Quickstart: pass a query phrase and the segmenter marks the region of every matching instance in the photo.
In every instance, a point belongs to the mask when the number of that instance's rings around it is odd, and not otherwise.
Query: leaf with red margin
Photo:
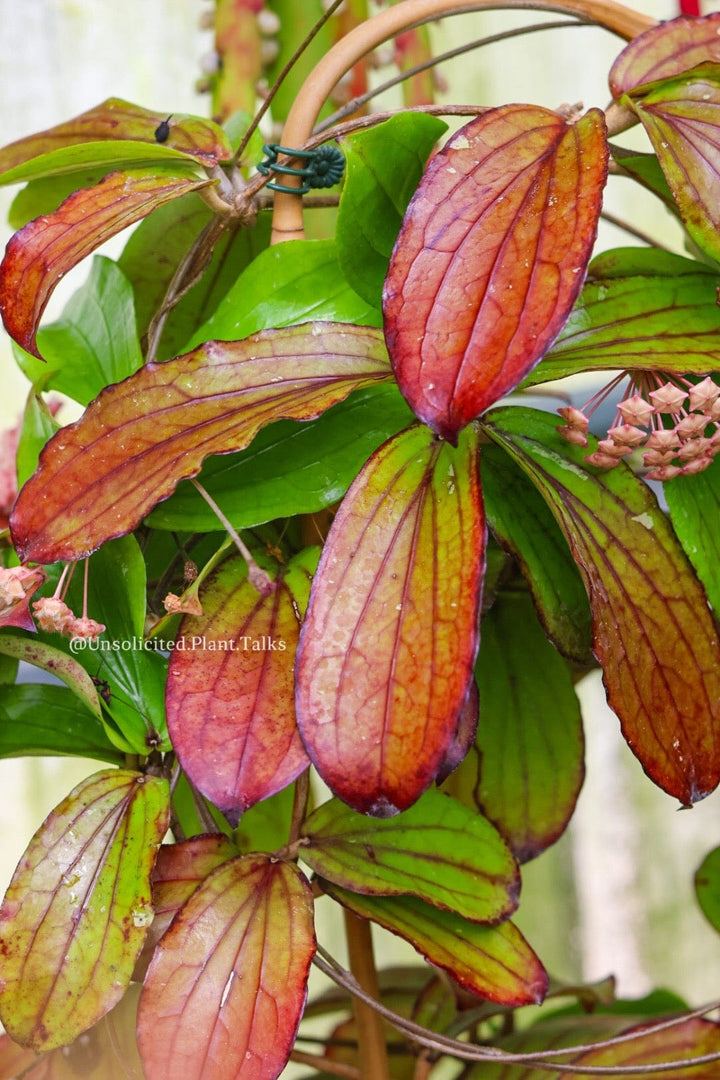
[[[720,646],[706,598],[671,527],[649,488],[622,465],[603,473],[584,464],[586,449],[571,447],[556,433],[555,417],[533,410],[516,407],[492,411],[483,425],[488,434],[507,449],[545,498],[567,539],[584,580],[593,614],[594,652],[602,666],[609,704],[619,718],[625,738],[652,780],[687,806],[702,798],[715,788],[720,778]]]
[[[702,250],[716,260],[720,259],[720,213],[717,202],[717,189],[720,178],[720,63],[702,65],[686,76],[652,85],[640,100],[626,99],[639,117],[652,143],[684,224],[692,238]]]
[[[542,356],[560,330],[580,290],[595,238],[607,168],[608,153],[603,115],[594,109],[573,125],[558,113],[536,106],[510,105],[489,111],[460,130],[432,160],[410,204],[392,256],[384,293],[386,340],[400,388],[417,416],[440,434],[454,442],[460,429],[516,386]]]
[[[720,12],[701,18],[681,17],[660,23],[634,38],[619,55],[612,66],[609,76],[609,83],[612,94],[615,99],[653,82],[672,78],[708,61],[720,61]]]
[[[236,556],[223,562],[202,587],[200,597],[204,614],[183,619],[169,665],[166,698],[168,728],[178,759],[195,786],[220,809],[234,827],[248,808],[290,784],[309,764],[294,717],[294,664],[300,626],[296,600],[282,574],[275,582],[272,591],[263,597],[248,580],[245,560]],[[305,591],[305,605],[310,585],[306,578]],[[290,575],[295,570],[292,563],[287,567]],[[194,648],[192,643],[202,641],[202,647]]]
[[[613,1067],[616,1080],[629,1080],[638,1073],[623,1073],[623,1066],[637,1070],[638,1067],[676,1061],[681,1062],[707,1055],[720,1055],[720,1026],[716,1023],[700,1018],[693,1018],[664,1030],[655,1032],[651,1029],[636,1028],[636,1038],[606,1048],[600,1047],[582,1053],[573,1061],[578,1071],[567,1074],[569,1080],[586,1080],[588,1074],[582,1067]],[[664,1074],[678,1079],[685,1076],[694,1080],[716,1080],[718,1073],[718,1058],[699,1066],[683,1068],[679,1066]]]
[[[474,427],[464,432],[456,449],[436,439],[428,428],[415,425],[389,440],[371,457],[350,488],[333,523],[318,566],[301,635],[296,668],[296,703],[299,728],[311,759],[332,791],[356,810],[386,818],[410,806],[432,782],[453,739],[469,688],[478,644],[478,621],[484,564],[485,530],[477,463],[478,435]]]
[[[153,168],[113,172],[92,188],[82,189],[69,196],[54,213],[37,218],[14,235],[8,244],[0,269],[0,311],[6,330],[27,352],[40,357],[35,338],[41,317],[56,285],[74,266],[108,239],[165,203],[207,186],[212,182],[188,176],[184,170]]]
[[[124,770],[101,771],[81,783],[49,816],[33,838],[14,875],[0,910],[0,946],[3,958],[0,991],[0,1016],[7,1031],[18,1044],[41,1051],[68,1044],[118,1003],[128,985],[152,917],[150,873],[170,816],[167,781]]]
[[[220,834],[199,835],[177,844],[163,844],[158,851],[158,856],[151,877],[154,918],[133,973],[133,981],[143,981],[146,971],[158,942],[167,930],[175,915],[210,873],[238,854],[237,848],[227,836]]]
[[[539,959],[514,924],[508,921],[496,926],[485,926],[470,922],[451,912],[441,911],[413,897],[379,898],[356,894],[321,880],[319,884],[323,890],[357,915],[375,922],[408,941],[432,963],[448,971],[462,987],[486,999],[506,1005],[540,1004],[547,992],[548,977]]]
[[[16,550],[34,562],[80,559],[111,538],[130,532],[150,509],[173,492],[179,480],[196,475],[206,457],[246,448],[261,428],[278,419],[312,420],[357,389],[391,378],[380,330],[339,323],[313,323],[260,332],[239,342],[211,342],[163,364],[149,364],[119,384],[103,391],[78,422],[60,430],[42,451],[38,470],[21,490],[10,521]]]
[[[9,144],[0,150],[0,183],[15,182],[2,175],[22,164],[66,147],[109,140],[137,140],[150,144],[147,151],[161,157],[166,149],[181,151],[193,159],[208,165],[213,165],[232,156],[232,148],[223,130],[212,121],[198,117],[173,115],[168,122],[169,130],[167,139],[161,143],[157,141],[156,128],[169,117],[117,98],[110,98],[100,104],[66,122]],[[110,162],[109,168],[117,167]]]
[[[295,866],[267,855],[254,854],[237,858],[216,869],[190,897],[159,944],[145,980],[138,1015],[138,1042],[147,1080],[165,1080],[169,1076],[180,1076],[185,1080],[275,1080],[289,1057],[305,1003],[309,966],[315,951],[312,894],[307,881]]]

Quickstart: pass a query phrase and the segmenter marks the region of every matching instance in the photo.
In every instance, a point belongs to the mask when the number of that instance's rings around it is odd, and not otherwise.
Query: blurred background
[[[523,900],[517,921],[552,973],[562,979],[595,979],[614,973],[621,994],[636,997],[661,984],[677,991],[694,1005],[718,996],[720,940],[705,923],[694,898],[693,873],[708,850],[720,843],[720,794],[716,794],[689,812],[677,813],[677,806],[648,782],[620,736],[617,720],[607,708],[599,678],[591,676],[580,685],[588,743],[586,783],[571,827],[555,848],[524,868]],[[113,95],[165,113],[209,113],[209,99],[196,91],[196,82],[212,63],[212,31],[199,25],[199,18],[214,6],[205,0],[0,0],[0,140],[2,144],[65,120]],[[604,107],[608,102],[607,70],[622,46],[619,39],[590,27],[571,27],[497,43],[442,67],[447,100],[495,105],[521,100],[556,107],[565,102]],[[4,888],[35,827],[77,781],[97,768],[93,763],[35,759],[21,762],[0,761],[0,884]],[[681,251],[681,239],[665,210],[620,178],[611,180],[605,207]],[[537,19],[530,11],[506,11],[445,19],[436,32],[436,52]],[[27,389],[5,340],[0,342],[0,427],[13,425]],[[633,7],[662,20],[679,14],[679,0],[633,0]],[[603,227],[602,247],[634,242],[614,226]],[[2,220],[15,189],[0,191]],[[720,3],[705,2],[702,13],[720,10]],[[77,287],[79,276],[63,288]]]

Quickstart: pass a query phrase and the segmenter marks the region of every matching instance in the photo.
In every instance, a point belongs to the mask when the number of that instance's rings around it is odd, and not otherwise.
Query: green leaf
[[[379,898],[357,894],[323,881],[321,885],[324,891],[357,915],[375,922],[408,941],[432,963],[448,971],[464,989],[492,1001],[507,1005],[538,1004],[543,998],[547,989],[547,976],[538,958],[512,922],[505,922],[497,926],[485,926],[472,923],[453,913],[440,910],[412,897]]]
[[[695,273],[685,272],[675,275],[635,275],[597,280],[597,274],[586,284],[578,301],[550,351],[522,384],[526,387],[589,370],[611,370],[627,368],[640,371],[661,370],[680,374],[691,373],[705,374],[720,369],[720,310],[716,302],[720,277],[712,271],[700,268]]]
[[[720,846],[709,852],[696,872],[694,882],[698,902],[703,913],[709,922],[716,931],[720,932]]]
[[[40,395],[32,388],[28,395],[23,417],[16,459],[17,463],[18,485],[22,486],[36,468],[41,450],[60,426],[55,420],[46,403]]]
[[[294,865],[260,853],[232,859],[211,873],[186,902],[158,946],[145,980],[138,1015],[138,1039],[146,1080],[164,1080],[175,1073],[188,1080],[268,1080],[279,1075],[290,1054],[306,998],[308,972],[315,949],[312,894],[307,882]]]
[[[611,145],[611,153],[614,160],[619,165],[634,179],[662,200],[664,204],[675,216],[679,217],[678,209],[667,181],[657,158],[654,154],[637,152],[624,149],[618,146]]]
[[[17,869],[0,910],[0,939],[3,955],[0,995],[0,1018],[11,1037],[23,1046],[43,1051],[69,1043],[111,1009],[125,992],[152,917],[150,874],[159,844],[168,826],[168,786],[165,781],[124,770],[113,769],[96,774],[82,783],[53,811],[35,835]]]
[[[103,243],[162,204],[208,185],[211,181],[189,178],[171,169],[154,168],[119,171],[110,174],[93,188],[80,190],[67,198],[55,212],[31,222],[11,238],[0,266],[0,309],[7,332],[27,351],[39,357],[36,335],[41,317],[56,285],[74,266]]]
[[[476,669],[481,708],[476,745],[479,758],[476,799],[483,812],[496,824],[521,863],[535,857],[559,838],[571,818],[584,776],[584,742],[580,707],[567,666],[545,636],[526,593],[501,593],[482,621],[481,646]],[[472,755],[460,767],[461,771],[474,764]]]
[[[710,603],[716,613],[720,613],[720,532],[717,527],[718,515],[720,511],[720,461],[716,460],[700,474],[680,477],[664,486],[664,492],[674,530],[706,591]]]
[[[388,380],[390,372],[381,332],[371,328],[321,322],[292,328],[266,331],[239,342],[214,342],[163,364],[148,364],[120,384],[107,389],[75,424],[62,429],[46,447],[37,473],[27,482],[15,505],[13,531],[16,548],[25,558],[43,563],[82,557],[110,538],[132,531],[149,510],[174,490],[179,480],[196,475],[207,456],[245,448],[263,426],[282,418],[314,419],[353,390]]]
[[[367,326],[382,326],[380,310],[370,306],[355,293],[345,280],[340,268],[335,241],[298,240],[276,245],[261,252],[248,267],[218,305],[214,314],[198,328],[186,348],[191,348],[210,340],[236,341],[262,329],[289,326],[312,320],[354,323]]]
[[[686,806],[708,794],[720,779],[720,645],[704,594],[666,518],[649,488],[622,465],[603,473],[584,465],[585,450],[571,446],[558,436],[553,416],[520,407],[492,410],[484,424],[486,432],[509,451],[547,501],[567,539],[585,582],[593,614],[594,652],[602,666],[609,704],[619,717],[624,736],[651,779]]]
[[[109,740],[104,727],[98,718],[80,705],[76,696],[68,688],[54,685],[28,683],[3,688],[0,709],[0,757],[5,758],[33,755],[70,755],[95,759],[116,764],[123,764],[126,755]]]
[[[323,804],[306,821],[302,831],[306,841],[299,855],[318,875],[357,893],[381,896],[409,894],[475,922],[498,922],[516,909],[519,886],[517,867],[501,837],[488,821],[439,791],[430,788],[413,807],[390,819],[372,820],[356,813],[336,799]]]
[[[8,212],[8,223],[13,230],[17,231],[37,217],[54,212],[65,199],[77,190],[94,186],[108,173],[107,166],[83,171],[64,173],[29,181],[15,196]]]
[[[635,246],[612,248],[597,255],[591,260],[588,270],[588,280],[601,280],[611,278],[624,278],[636,276],[674,278],[681,275],[704,273],[716,273],[703,264],[694,259],[656,248],[646,248]]]
[[[365,462],[381,443],[407,426],[414,419],[396,385],[387,383],[355,391],[347,400],[332,407],[316,420],[307,422],[281,421],[261,430],[247,449],[237,454],[211,457],[205,462],[198,478],[236,528],[246,528],[282,517],[315,512],[339,501]],[[172,496],[153,510],[146,520],[151,527],[176,530],[217,531],[217,518],[191,483],[182,482]]]
[[[389,260],[408,203],[423,173],[428,156],[448,125],[437,118],[420,113],[398,114],[376,127],[344,137],[341,142],[346,158],[346,177],[339,205],[337,224],[338,255],[343,272],[354,290],[376,308],[381,306],[383,281],[387,273]]]
[[[81,664],[65,651],[42,641],[35,634],[31,637],[12,632],[2,631],[0,635],[0,651],[3,655],[15,658],[47,672],[62,681],[94,716],[98,720],[103,719],[96,687]],[[130,751],[130,747],[126,745],[120,748]]]
[[[676,1061],[680,1063],[702,1056],[713,1055],[716,1059],[694,1068],[680,1065],[666,1075],[681,1078],[684,1074],[694,1080],[715,1080],[717,1073],[717,1057],[720,1053],[720,1024],[696,1017],[659,1031],[645,1028],[637,1028],[636,1037],[629,1041],[623,1041],[609,1047],[598,1046],[578,1055],[573,1063],[577,1070],[567,1074],[570,1080],[585,1080],[589,1076],[584,1067],[613,1067],[616,1080],[629,1080],[638,1073],[623,1073],[623,1065],[635,1070],[640,1066],[649,1066]]]
[[[109,384],[121,381],[140,367],[143,359],[135,323],[132,288],[117,264],[104,256],[94,256],[87,281],[75,292],[66,305],[60,319],[39,331],[38,346],[44,362],[14,344],[14,353],[19,366],[32,382],[44,379],[44,389],[53,389],[68,395],[85,406]]]
[[[139,334],[146,334],[152,319],[161,307],[173,274],[202,231],[213,220],[214,214],[198,195],[191,194],[155,209],[132,233],[118,262],[134,288]],[[208,319],[245,269],[270,240],[270,215],[260,215],[254,227],[229,226],[222,234],[216,244],[200,281],[189,290],[167,314],[157,355],[159,361],[180,354],[201,324]]]
[[[582,664],[592,663],[591,642],[591,614],[583,582],[565,539],[547,504],[523,472],[500,447],[490,445],[483,448],[481,456],[481,471],[485,504],[489,524],[498,540],[518,561],[532,593],[537,611],[547,634],[562,654]]]

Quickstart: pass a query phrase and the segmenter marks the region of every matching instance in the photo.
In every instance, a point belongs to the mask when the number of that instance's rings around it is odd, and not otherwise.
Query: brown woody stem
[[[382,10],[372,18],[358,26],[336,43],[316,66],[301,88],[287,117],[281,140],[283,146],[298,148],[309,139],[323,104],[342,76],[373,49],[398,34],[443,16],[497,8],[540,10],[571,15],[594,22],[628,40],[656,24],[655,20],[611,0],[565,0],[561,3],[538,3],[533,0],[473,0],[463,3],[453,0],[403,0],[395,5]],[[273,243],[303,238],[302,203],[297,195],[278,192],[275,199],[273,221]],[[287,186],[299,186],[300,178],[287,176]]]
[[[376,1010],[359,998],[353,997],[353,1005],[358,1033],[358,1050],[361,1080],[390,1080],[383,1020]],[[372,998],[379,1000],[379,988],[374,958],[370,923],[345,910],[344,915],[350,969],[359,986]]]

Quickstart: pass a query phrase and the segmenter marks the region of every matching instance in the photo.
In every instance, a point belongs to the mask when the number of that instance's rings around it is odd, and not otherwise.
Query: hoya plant
[[[1,1079],[274,1080],[292,1058],[304,1076],[407,1080],[612,1075],[718,1076],[719,1026],[668,993],[630,1004],[615,1000],[612,982],[572,987],[552,978],[514,923],[523,865],[555,843],[571,819],[583,778],[583,736],[575,682],[598,665],[623,734],[649,780],[682,807],[710,795],[720,780],[720,461],[720,17],[691,10],[662,24],[611,1],[403,0],[368,18],[365,1],[216,0],[217,71],[207,79],[214,120],[163,112],[115,99],[0,150],[0,181],[22,185],[10,209],[14,233],[0,266],[0,312],[30,386],[11,477],[2,477],[8,518],[0,577],[0,755],[74,754],[100,763],[53,811],[29,843],[0,909]],[[495,6],[556,13],[619,37],[609,82],[612,101],[552,109],[533,103],[436,104],[430,22]],[[605,189],[634,182],[686,230],[683,256],[655,241],[594,253]],[[135,224],[118,259],[98,256],[55,322],[43,317],[57,283],[100,244]],[[370,933],[372,923],[408,940],[419,955],[414,966],[377,968]],[[698,898],[711,923],[720,928],[720,861],[716,848],[698,871]],[[343,908],[349,967],[331,951],[325,929],[327,904]],[[404,103],[390,111],[372,112],[377,90],[399,82]],[[602,388],[584,405],[565,380],[586,371]],[[616,413],[604,431],[590,415],[610,395]],[[57,678],[15,682],[19,660]],[[307,1001],[311,964],[333,981]]]

